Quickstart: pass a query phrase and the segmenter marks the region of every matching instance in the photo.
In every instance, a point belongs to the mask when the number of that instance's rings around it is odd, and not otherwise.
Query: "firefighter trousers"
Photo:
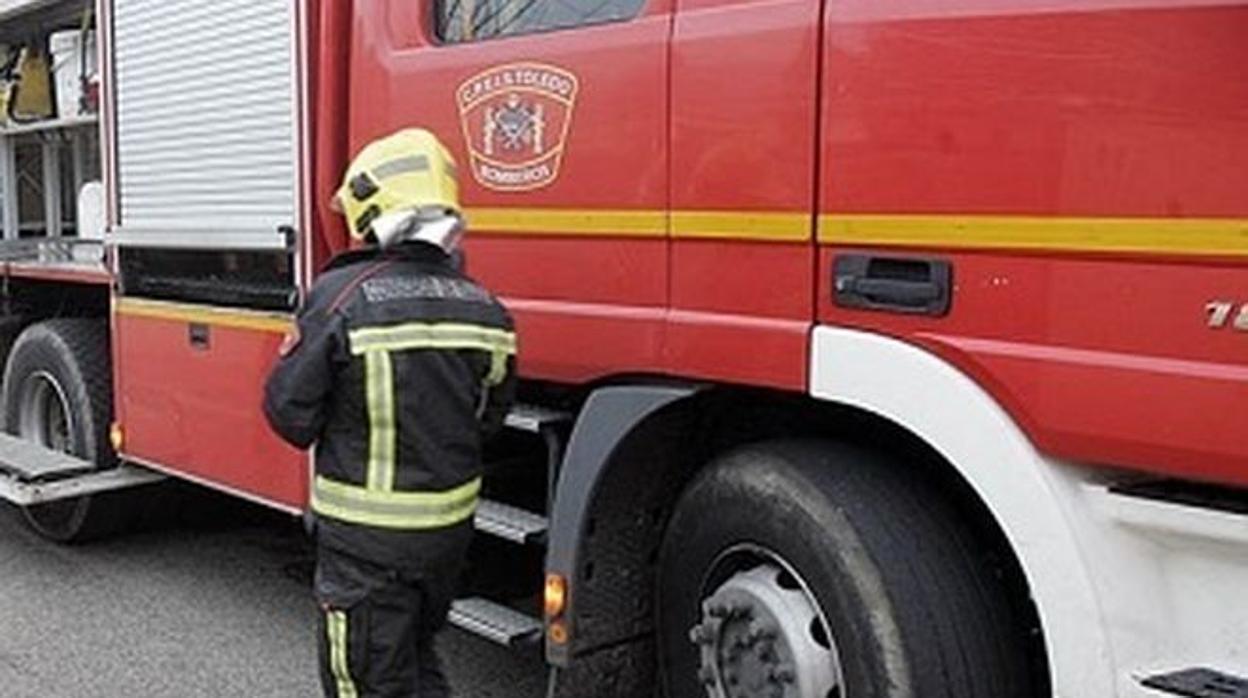
[[[449,698],[450,689],[434,646],[434,634],[444,625],[450,602],[449,595],[437,591],[441,584],[430,584],[427,579],[382,567],[321,546],[318,550],[316,577],[316,596],[321,609],[318,650],[322,685],[326,698]]]

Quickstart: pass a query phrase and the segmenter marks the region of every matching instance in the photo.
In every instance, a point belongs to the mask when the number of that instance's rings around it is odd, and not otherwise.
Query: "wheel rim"
[[[64,390],[58,380],[47,371],[37,371],[24,378],[19,396],[17,432],[18,436],[59,452],[73,454],[76,446],[74,436],[74,417]],[[84,512],[88,498],[84,496],[31,506],[25,509],[26,518],[36,528],[54,539],[61,539],[71,534]]]
[[[846,698],[840,660],[832,630],[815,596],[792,564],[775,552],[758,546],[738,546],[721,555],[713,566],[704,589],[700,618],[690,631],[690,640],[697,645],[700,654],[699,679],[710,698]]]
[[[68,400],[59,382],[50,374],[44,371],[31,373],[24,381],[20,400],[18,432],[21,437],[51,449],[65,453],[73,453],[73,418],[68,405]]]

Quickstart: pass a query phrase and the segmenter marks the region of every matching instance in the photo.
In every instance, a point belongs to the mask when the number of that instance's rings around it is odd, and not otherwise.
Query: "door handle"
[[[834,302],[840,307],[937,316],[948,314],[951,302],[951,265],[945,260],[853,254],[843,254],[834,259]]]

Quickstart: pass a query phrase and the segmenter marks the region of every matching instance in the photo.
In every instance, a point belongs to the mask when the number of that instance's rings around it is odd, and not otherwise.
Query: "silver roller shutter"
[[[113,0],[118,185],[120,220],[114,238],[123,244],[220,248],[267,248],[284,246],[278,228],[296,223],[296,159],[294,111],[292,0]]]

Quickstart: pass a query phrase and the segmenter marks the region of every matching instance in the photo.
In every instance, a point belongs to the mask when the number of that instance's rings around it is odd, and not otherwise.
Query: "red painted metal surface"
[[[672,41],[672,134],[671,138],[672,206],[676,211],[699,210],[809,212],[815,194],[814,179],[818,143],[815,118],[818,59],[818,3],[807,0],[680,0]]]
[[[807,382],[808,354],[813,294],[811,272],[813,265],[813,243],[769,243],[723,240],[674,240],[672,244],[672,308],[668,315],[664,348],[664,371],[677,375],[804,391]]]
[[[680,0],[672,41],[672,114],[671,118],[672,208],[676,211],[714,211],[790,213],[809,215],[815,192],[817,145],[816,125],[819,3],[806,0],[759,2],[736,0]],[[724,231],[706,230],[701,234],[721,233],[721,239],[686,239],[679,225],[674,227],[671,256],[671,306],[665,346],[665,369],[675,374],[800,390],[806,386],[808,339],[813,311],[813,221],[807,221],[803,240],[779,243],[733,238],[732,218],[727,218]]]
[[[1248,141],[1248,4],[1241,2],[1202,3],[1104,1],[1041,3],[1027,1],[902,3],[895,17],[873,0],[845,0],[829,4],[826,61],[823,206],[826,211],[990,213],[1110,216],[1244,216],[1246,208]],[[1065,10],[1027,12],[1025,8],[1042,4]],[[942,13],[962,10],[949,19]]]
[[[593,380],[611,372],[654,372],[660,353],[666,294],[666,243],[662,240],[497,236],[473,233],[467,238],[468,271],[502,295],[518,323],[520,367],[525,375],[577,382]]]
[[[348,162],[347,146],[349,126],[347,122],[348,79],[353,0],[311,0],[308,45],[310,49],[310,102],[313,106],[310,117],[314,161],[311,196],[315,213],[313,231],[313,268],[320,270],[333,254],[348,248],[348,236],[342,217],[331,209],[330,204]]]
[[[834,308],[826,301],[820,312],[828,323],[888,333],[915,342],[953,363],[975,379],[1005,406],[1042,450],[1072,461],[1103,465],[1140,467],[1185,477],[1248,484],[1248,445],[1236,437],[1248,400],[1248,365],[1244,360],[1243,333],[1209,331],[1203,309],[1211,291],[1243,285],[1244,268],[1233,264],[1200,264],[972,253],[949,254],[938,250],[916,250],[912,253],[950,259],[956,274],[955,301],[947,318],[908,317]],[[832,298],[830,271],[822,280],[821,297]],[[824,250],[825,269],[834,254],[869,250]]]
[[[668,105],[666,83],[670,13],[667,0],[652,1],[644,16],[630,22],[452,46],[439,46],[432,38],[431,3],[385,0],[357,7],[351,55],[350,128],[352,151],[375,137],[401,127],[417,125],[432,129],[450,146],[461,166],[462,199],[468,207],[603,210],[663,210],[668,201],[667,134]],[[469,251],[469,270],[511,303],[524,342],[520,361],[527,376],[568,380],[660,365],[659,342],[649,339],[661,331],[661,311],[667,303],[667,247],[658,239],[636,239],[602,230],[590,238],[557,237],[538,223],[521,235],[491,231],[488,226],[474,225]],[[472,174],[468,141],[476,125],[461,123],[459,86],[483,71],[517,62],[540,63],[575,74],[579,87],[557,177],[545,187],[523,193],[488,190]],[[609,329],[620,305],[640,308],[626,330],[614,333]],[[576,311],[563,312],[571,301]]]
[[[1248,4],[1117,1],[1042,3],[1024,2],[932,2],[891,9],[870,0],[849,0],[828,5],[821,212],[828,213],[936,213],[1114,217],[1248,217]],[[1063,458],[1248,485],[1248,444],[1236,436],[1248,401],[1248,345],[1243,334],[1209,329],[1204,305],[1216,299],[1239,300],[1248,293],[1243,261],[1053,252],[956,254],[937,248],[915,252],[953,261],[957,286],[951,316],[934,320],[838,309],[830,303],[831,251],[822,252],[819,320],[893,334],[938,352],[973,376],[1006,405],[1042,449]]]
[[[188,341],[188,322],[183,321],[115,314],[113,328],[116,406],[116,418],[124,428],[124,456],[175,469],[196,478],[290,508],[303,508],[307,495],[307,455],[284,444],[269,429],[261,411],[262,386],[282,338],[278,333],[218,326],[211,327],[210,348],[194,349]]]
[[[430,4],[388,0],[354,6],[338,0],[322,16],[318,140],[330,154],[318,162],[318,197],[333,189],[348,151],[389,130],[419,123],[443,135],[465,167],[464,199],[471,208],[676,213],[665,237],[544,229],[539,215],[526,231],[501,231],[480,224],[469,242],[471,271],[510,300],[521,326],[523,371],[531,377],[581,382],[616,373],[655,372],[800,389],[805,383],[807,332],[814,321],[901,336],[942,355],[980,382],[1009,409],[1043,450],[1064,458],[1228,482],[1248,482],[1248,452],[1236,445],[1229,419],[1246,405],[1244,336],[1205,328],[1204,304],[1219,298],[1244,302],[1243,266],[1227,259],[1097,254],[1069,249],[1024,253],[915,250],[953,261],[957,286],[952,314],[937,320],[837,309],[830,303],[831,249],[801,240],[750,242],[748,230],[681,231],[679,212],[729,211],[792,214],[1003,214],[1030,217],[1248,217],[1248,4],[1175,0],[946,0],[900,3],[853,0],[822,4],[813,0],[687,0],[650,2],[642,18],[612,25],[442,47],[430,39]],[[576,74],[579,89],[558,177],[546,187],[523,192],[490,191],[468,174],[476,125],[464,129],[456,102],[458,86],[483,70],[520,61],[545,63]],[[354,20],[349,33],[336,24],[348,13]],[[322,210],[322,231],[338,223]]]
[[[48,264],[11,262],[0,264],[0,277],[18,278],[41,281],[106,286],[112,282],[112,275],[102,264],[94,267],[86,265],[70,264]]]

